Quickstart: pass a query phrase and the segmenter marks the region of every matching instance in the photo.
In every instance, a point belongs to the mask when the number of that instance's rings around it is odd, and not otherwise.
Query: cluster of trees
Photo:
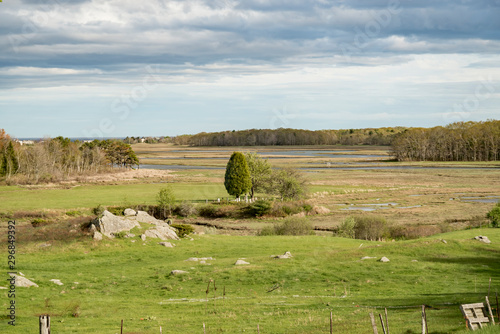
[[[410,128],[395,136],[392,142],[392,152],[395,158],[399,161],[494,161],[500,159],[500,121],[494,120],[483,122],[459,122],[450,124],[444,127],[422,128]]]
[[[358,129],[336,130],[320,130],[316,131],[284,128],[274,129],[256,129],[237,131],[229,131],[210,133],[200,133],[195,135],[170,138],[172,143],[187,144],[193,146],[259,146],[282,145],[335,145],[339,144],[344,145],[390,145],[393,137],[398,133],[402,132],[405,128],[399,127],[394,128],[378,128]]]
[[[9,177],[17,172],[19,168],[19,162],[17,156],[15,152],[14,146],[10,138],[3,129],[0,129],[0,177],[5,177],[5,176]]]
[[[228,193],[239,198],[241,195],[248,194],[253,198],[256,192],[260,192],[279,195],[283,199],[297,199],[303,196],[305,192],[305,180],[300,172],[295,169],[287,168],[272,169],[267,159],[262,159],[257,153],[248,153],[234,152],[227,164],[226,168],[224,185]]]
[[[58,137],[51,139],[44,139],[32,145],[21,145],[6,135],[4,130],[0,130],[0,175],[9,178],[15,175],[22,176],[24,182],[31,183],[37,183],[43,181],[54,181],[61,180],[69,176],[85,173],[98,173],[113,167],[121,166],[122,167],[138,165],[139,161],[131,146],[121,141],[113,140],[96,140],[89,142],[72,141],[68,138]]]

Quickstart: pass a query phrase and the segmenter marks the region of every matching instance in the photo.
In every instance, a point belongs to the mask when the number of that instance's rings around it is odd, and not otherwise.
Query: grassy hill
[[[384,306],[388,308],[391,333],[420,333],[420,305],[427,304],[427,317],[431,333],[458,333],[466,329],[458,304],[484,301],[492,278],[491,295],[498,291],[500,278],[500,229],[475,229],[448,233],[413,241],[373,242],[324,236],[290,237],[243,237],[209,234],[192,236],[194,240],[184,239],[176,243],[176,248],[166,248],[157,244],[159,240],[149,240],[144,243],[138,238],[95,241],[53,242],[48,248],[32,242],[18,245],[17,269],[38,284],[39,288],[16,288],[16,326],[9,329],[9,333],[31,333],[38,330],[38,315],[49,313],[52,317],[52,332],[57,333],[119,333],[120,321],[124,319],[124,333],[159,333],[159,327],[163,326],[163,333],[202,333],[205,322],[207,333],[256,333],[259,324],[261,333],[329,333],[329,311],[333,313],[334,333],[371,333],[369,312],[382,313]],[[493,243],[488,245],[471,239],[477,235],[487,235]],[[293,258],[278,260],[269,256],[291,251]],[[191,257],[213,257],[205,264],[186,260]],[[5,311],[9,301],[5,292],[0,305]],[[243,257],[250,265],[235,266],[235,261]],[[171,275],[171,270],[186,270],[187,274]],[[65,285],[55,285],[49,279],[60,279]],[[377,261],[384,255],[391,261],[384,263]],[[215,281],[216,291],[212,282],[207,295],[207,286],[211,279]],[[374,258],[361,260],[365,256]],[[1,321],[7,323],[4,316]]]

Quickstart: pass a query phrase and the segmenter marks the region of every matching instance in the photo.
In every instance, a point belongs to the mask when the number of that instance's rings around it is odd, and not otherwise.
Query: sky
[[[169,136],[226,130],[291,128],[316,130],[398,126],[432,127],[463,121],[481,121],[500,118],[500,0],[433,1],[429,0],[185,0],[138,0],[3,0],[0,4],[0,127],[16,138],[55,136],[80,137]]]

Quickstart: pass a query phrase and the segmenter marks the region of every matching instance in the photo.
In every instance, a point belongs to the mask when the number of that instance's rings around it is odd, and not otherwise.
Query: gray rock
[[[140,227],[139,223],[133,219],[130,219],[126,217],[120,217],[116,216],[109,212],[109,211],[105,210],[101,218],[97,218],[93,223],[102,234],[112,239],[112,235],[124,231],[129,231],[135,227]]]
[[[134,216],[138,213],[135,210],[128,208],[124,210],[124,215],[127,216]]]
[[[447,241],[443,239],[441,241],[445,244],[447,244]]]
[[[172,270],[170,274],[173,275],[180,275],[189,273],[187,271],[179,270]]]
[[[366,257],[362,257],[361,260],[374,259],[377,257],[364,256]]]
[[[250,264],[250,263],[240,259],[236,261],[235,265],[246,265]]]
[[[93,239],[97,241],[101,241],[103,237],[103,236],[100,232],[96,231],[95,230],[93,237]]]
[[[490,244],[491,242],[488,237],[484,236],[476,236],[474,239],[487,244]]]
[[[136,236],[136,235],[132,233],[128,233],[123,237],[128,238],[132,238]]]
[[[385,256],[383,257],[378,261],[383,262],[390,262],[390,260],[386,257]]]
[[[37,287],[39,286],[35,283],[24,277],[17,275],[14,274],[13,276],[15,276],[15,286],[18,287],[30,287],[32,286]]]
[[[147,237],[154,238],[158,238],[162,240],[180,240],[176,233],[175,229],[172,228],[164,223],[162,224],[164,225],[158,225],[155,227],[146,231],[144,234]]]
[[[50,281],[57,285],[61,285],[59,286],[65,285],[58,279],[51,279]]]
[[[147,213],[148,212],[142,211],[138,211],[136,217],[137,222],[155,224],[164,224],[165,222],[161,220],[159,220],[152,216]]]
[[[171,248],[175,247],[169,242],[160,242],[159,245],[161,245],[165,247]]]
[[[144,241],[146,241],[146,235],[144,234],[141,235],[141,240]]]
[[[286,252],[282,255],[274,255],[270,256],[273,258],[280,259],[288,259],[293,257],[289,251]]]

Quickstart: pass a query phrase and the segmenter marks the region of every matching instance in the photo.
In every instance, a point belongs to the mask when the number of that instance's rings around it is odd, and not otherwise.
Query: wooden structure
[[[483,328],[486,324],[490,323],[490,318],[488,318],[488,314],[490,315],[492,324],[495,324],[488,298],[486,296],[486,307],[483,303],[465,304],[461,305],[460,309],[463,315],[466,320],[466,325],[468,329],[474,330]]]
[[[50,328],[50,316],[48,315],[41,315],[39,318],[39,333],[42,334],[49,334],[51,333]]]

